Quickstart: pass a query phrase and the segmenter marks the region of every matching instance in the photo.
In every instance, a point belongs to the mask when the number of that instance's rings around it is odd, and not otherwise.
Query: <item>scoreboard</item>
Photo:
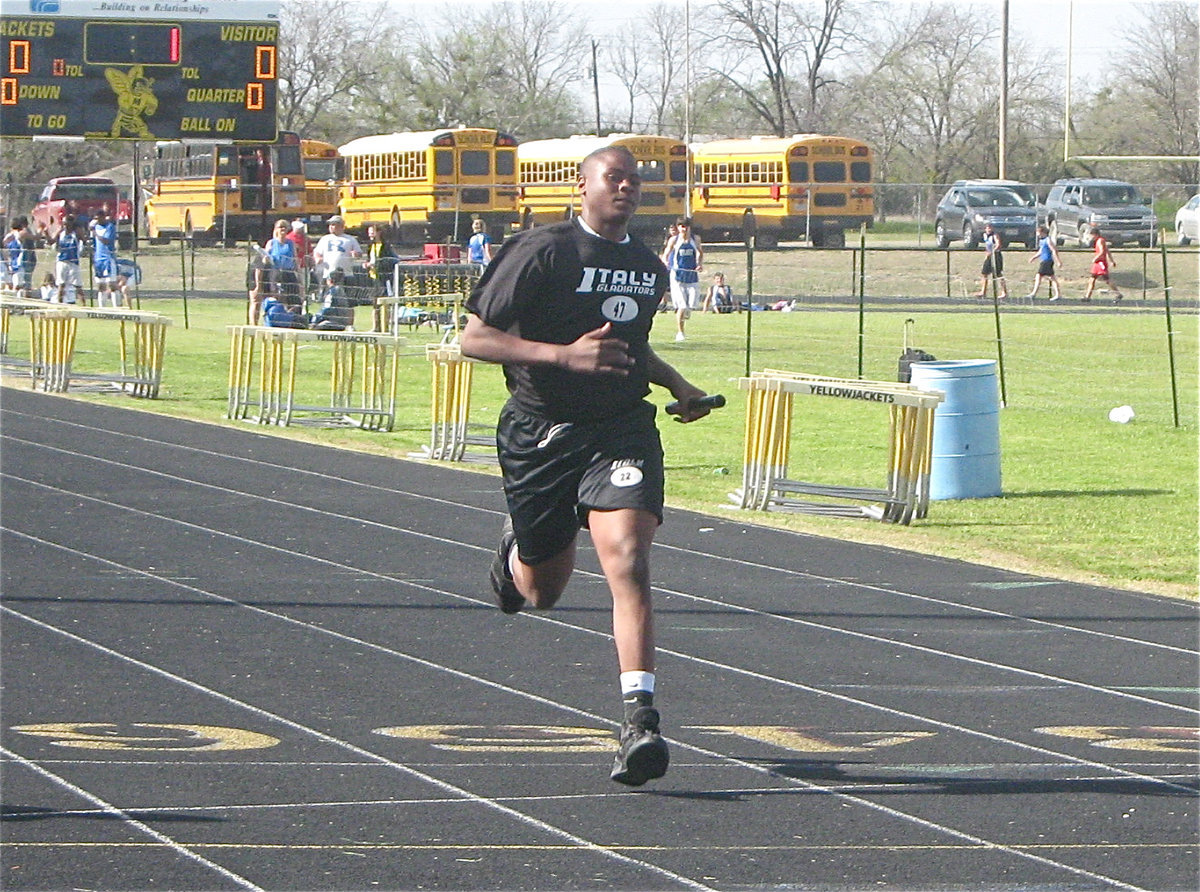
[[[192,139],[228,142],[268,142],[276,140],[277,54],[280,4],[274,0],[16,0],[5,0],[0,18],[0,136],[146,140]]]

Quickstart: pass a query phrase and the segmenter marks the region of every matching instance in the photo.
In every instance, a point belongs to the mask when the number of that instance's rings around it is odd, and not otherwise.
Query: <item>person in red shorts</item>
[[[1082,300],[1086,303],[1090,301],[1095,287],[1098,280],[1104,280],[1114,294],[1114,302],[1119,302],[1123,296],[1119,289],[1111,281],[1110,272],[1116,265],[1107,241],[1102,235],[1100,226],[1092,226],[1090,231],[1092,236],[1094,255],[1090,272],[1090,276],[1085,295]]]

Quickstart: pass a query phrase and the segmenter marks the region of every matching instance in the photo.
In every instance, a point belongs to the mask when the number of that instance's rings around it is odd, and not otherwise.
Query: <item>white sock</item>
[[[640,671],[620,672],[620,682],[623,696],[636,692],[654,693],[655,683],[655,673]]]

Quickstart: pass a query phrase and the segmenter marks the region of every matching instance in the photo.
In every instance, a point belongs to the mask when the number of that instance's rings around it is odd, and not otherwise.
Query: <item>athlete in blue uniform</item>
[[[663,259],[670,272],[670,286],[672,303],[676,312],[677,328],[675,340],[680,343],[685,340],[685,323],[692,311],[700,307],[699,290],[699,273],[703,268],[703,251],[699,237],[694,234],[691,219],[680,219],[677,223],[677,234],[664,250]]]
[[[67,215],[62,221],[62,225],[55,240],[56,252],[55,276],[57,287],[56,303],[76,304],[77,294],[82,289],[82,279],[80,269],[80,249],[79,226],[74,215]]]
[[[102,208],[96,214],[91,223],[93,246],[93,262],[97,287],[96,306],[104,306],[105,294],[110,298],[113,307],[121,307],[121,293],[117,285],[118,275],[116,257],[117,228],[115,222],[108,215],[107,210]]]
[[[1050,300],[1055,301],[1060,299],[1060,287],[1055,272],[1056,266],[1060,268],[1062,264],[1053,240],[1049,235],[1048,227],[1040,224],[1037,228],[1038,240],[1038,248],[1029,259],[1029,262],[1038,261],[1039,265],[1033,286],[1027,299],[1035,299],[1040,288],[1043,279],[1049,280],[1051,295]]]

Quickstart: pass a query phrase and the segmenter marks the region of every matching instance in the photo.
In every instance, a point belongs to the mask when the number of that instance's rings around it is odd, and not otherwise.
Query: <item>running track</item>
[[[1033,577],[987,567],[755,527],[733,511],[716,517],[669,511],[654,554],[661,707],[674,761],[665,779],[631,791],[608,781],[618,704],[606,593],[584,534],[580,572],[555,612],[505,618],[492,606],[485,579],[503,508],[495,476],[349,453],[259,434],[5,388],[0,419],[3,586],[0,614],[3,889],[205,890],[526,889],[1070,889],[1198,889],[1197,608],[1194,603]]]

